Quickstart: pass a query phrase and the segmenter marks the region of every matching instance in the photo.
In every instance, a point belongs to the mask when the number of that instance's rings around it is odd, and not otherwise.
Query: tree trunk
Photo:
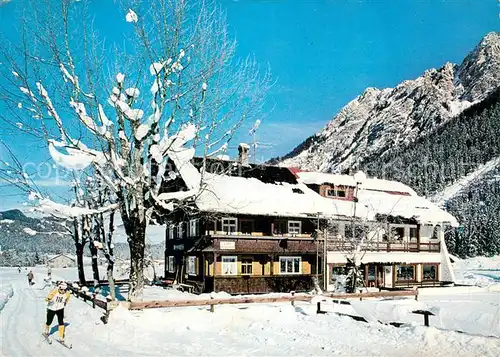
[[[114,228],[114,216],[115,212],[111,212],[110,217],[109,227],[107,239],[107,248],[106,257],[108,261],[107,270],[107,277],[109,285],[110,293],[113,302],[116,298],[115,287],[113,274],[114,266],[114,246],[112,240]]]
[[[89,247],[91,254],[92,264],[91,262],[92,267],[94,283],[94,285],[97,285],[100,279],[99,275],[98,264],[98,250],[94,244],[94,240],[89,242]]]
[[[76,251],[77,266],[78,272],[78,277],[80,284],[84,285],[86,282],[85,274],[84,269],[83,255],[84,253],[84,245],[82,241],[81,240],[78,219],[75,218],[73,221],[74,229],[74,236]]]
[[[144,284],[144,267],[145,245],[145,240],[146,222],[140,222],[138,218],[135,222],[130,222],[127,225],[129,229],[127,233],[130,252],[131,265],[130,274],[130,278],[128,300],[131,301],[140,301],[142,300]]]
[[[77,266],[78,272],[78,277],[80,284],[85,285],[86,281],[84,269],[84,264],[83,260],[84,248],[83,244],[79,243],[75,243],[76,249]]]
[[[99,242],[100,227],[99,229],[98,222],[92,217],[88,216],[83,218],[85,219],[84,229],[88,237],[89,244],[89,248],[91,255],[91,263],[93,274],[94,286],[98,285],[100,279],[98,267],[98,250],[95,245],[95,241]]]

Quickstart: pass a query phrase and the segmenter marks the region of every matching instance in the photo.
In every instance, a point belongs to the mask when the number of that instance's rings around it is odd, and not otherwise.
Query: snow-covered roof
[[[392,192],[396,192],[407,193],[413,196],[418,196],[414,190],[408,186],[400,182],[388,180],[372,178],[367,178],[359,185],[360,189],[367,190],[379,191]]]
[[[447,223],[453,226],[458,226],[457,220],[450,214],[423,197],[415,196],[396,195],[378,191],[364,190],[359,190],[358,195],[359,205],[363,205],[370,214],[368,219],[373,220],[376,214],[395,216],[401,216],[407,218],[415,218],[418,222],[425,223]]]
[[[446,222],[453,226],[458,226],[458,222],[453,216],[432,203],[423,197],[419,197],[413,189],[406,185],[400,182],[373,178],[363,178],[359,183],[357,196],[359,201],[359,205],[364,207],[368,213],[366,218],[372,220],[377,213],[386,215],[397,216],[401,216],[407,218],[414,218],[418,221],[423,223]],[[336,185],[355,186],[357,181],[354,176],[313,172],[297,172],[298,181],[307,184],[320,184],[327,183]],[[409,194],[405,195],[390,194],[395,192]]]
[[[320,185],[325,183],[342,186],[348,186],[355,187],[357,182],[354,176],[328,173],[298,171],[296,174],[298,181],[305,184],[315,184]],[[364,178],[359,184],[360,189],[379,191],[401,192],[416,196],[415,191],[408,186],[400,182],[374,178]]]
[[[50,261],[51,261],[59,257],[63,256],[74,261],[76,260],[76,256],[72,256],[67,254],[61,253],[63,254],[49,255],[47,257],[47,262]]]
[[[315,184],[320,185],[325,183],[343,186],[356,186],[356,182],[353,176],[347,175],[333,174],[317,172],[306,172],[300,171],[296,173],[299,182],[306,184]]]
[[[361,171],[353,176],[328,174],[312,172],[295,172],[299,183],[282,182],[266,183],[254,177],[246,177],[223,175],[206,172],[202,175],[192,162],[193,150],[177,150],[171,157],[188,189],[195,197],[195,202],[200,210],[219,213],[261,215],[288,217],[310,217],[319,214],[324,217],[352,217],[354,213],[360,219],[375,220],[377,214],[384,214],[416,219],[422,222],[448,222],[453,225],[459,225],[454,217],[417,195],[411,188],[399,182],[367,178]],[[355,186],[357,182],[360,183],[358,194],[359,204],[352,201],[326,198],[309,188],[307,184],[320,184],[327,182],[339,185]],[[386,192],[403,192],[409,195],[390,194]],[[163,193],[158,198],[163,195],[168,199],[171,193]]]
[[[297,184],[281,183],[271,184],[263,182],[255,178],[248,178],[206,173],[204,178],[205,186],[196,200],[197,207],[204,211],[209,211],[232,214],[244,214],[297,217],[307,217],[314,216],[319,213],[324,217],[340,218],[345,217],[352,217],[354,210],[354,202],[323,197],[302,183]],[[458,226],[458,222],[453,216],[422,197],[417,196],[413,190],[402,184],[410,195],[398,195],[382,192],[381,188],[386,184],[386,180],[372,180],[369,184],[370,189],[362,188],[358,191],[358,202],[356,206],[356,217],[372,221],[376,219],[377,214],[414,218],[421,223],[448,223],[453,226]],[[403,187],[395,186],[397,192]],[[381,189],[372,191],[373,186]]]
[[[265,183],[255,178],[248,178],[206,173],[204,179],[205,187],[195,201],[198,208],[204,211],[214,211],[223,213],[264,215],[298,217],[314,216],[320,213],[325,216],[351,216],[353,212],[353,203],[349,201],[333,200],[321,196],[303,184],[295,184],[283,183],[273,184]],[[367,213],[361,208],[358,213]]]

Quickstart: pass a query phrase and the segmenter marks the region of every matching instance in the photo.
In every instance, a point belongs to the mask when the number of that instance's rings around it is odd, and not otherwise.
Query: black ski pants
[[[55,315],[56,316],[57,316],[59,326],[63,326],[64,324],[64,309],[62,309],[54,311],[54,310],[47,309],[47,316],[46,325],[49,326],[51,325]]]

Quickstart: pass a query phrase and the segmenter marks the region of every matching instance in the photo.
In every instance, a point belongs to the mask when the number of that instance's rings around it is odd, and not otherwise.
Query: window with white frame
[[[177,233],[177,237],[178,239],[182,239],[183,237],[184,230],[183,229],[184,224],[185,223],[181,222],[178,224]]]
[[[169,272],[173,273],[174,271],[174,258],[173,256],[169,256],[168,259],[168,263],[167,268],[168,272]]]
[[[199,220],[197,219],[193,219],[189,221],[189,237],[196,237],[198,234],[198,228]]]
[[[196,257],[194,256],[189,256],[188,258],[187,265],[187,269],[188,275],[197,275],[196,266]]]
[[[175,226],[171,224],[170,226],[169,224],[169,228],[168,237],[170,239],[174,239],[174,228]]]
[[[280,274],[300,274],[301,272],[301,257],[281,257],[279,258],[280,264]]]
[[[291,234],[301,234],[301,221],[288,221],[288,233]]]
[[[222,231],[228,234],[233,233],[235,233],[237,230],[237,218],[223,218],[222,221]]]
[[[253,271],[252,267],[253,263],[253,260],[250,258],[243,258],[241,261],[241,274],[244,275],[252,275]]]
[[[237,257],[235,256],[223,256],[221,257],[222,261],[222,275],[237,275]]]

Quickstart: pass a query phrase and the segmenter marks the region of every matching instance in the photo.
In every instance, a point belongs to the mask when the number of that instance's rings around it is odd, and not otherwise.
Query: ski
[[[52,344],[52,341],[50,337],[46,334],[42,333],[42,336],[44,339],[48,344]]]
[[[65,347],[69,349],[72,349],[72,344],[68,344],[65,342],[61,342],[60,340],[56,339],[57,342]]]

